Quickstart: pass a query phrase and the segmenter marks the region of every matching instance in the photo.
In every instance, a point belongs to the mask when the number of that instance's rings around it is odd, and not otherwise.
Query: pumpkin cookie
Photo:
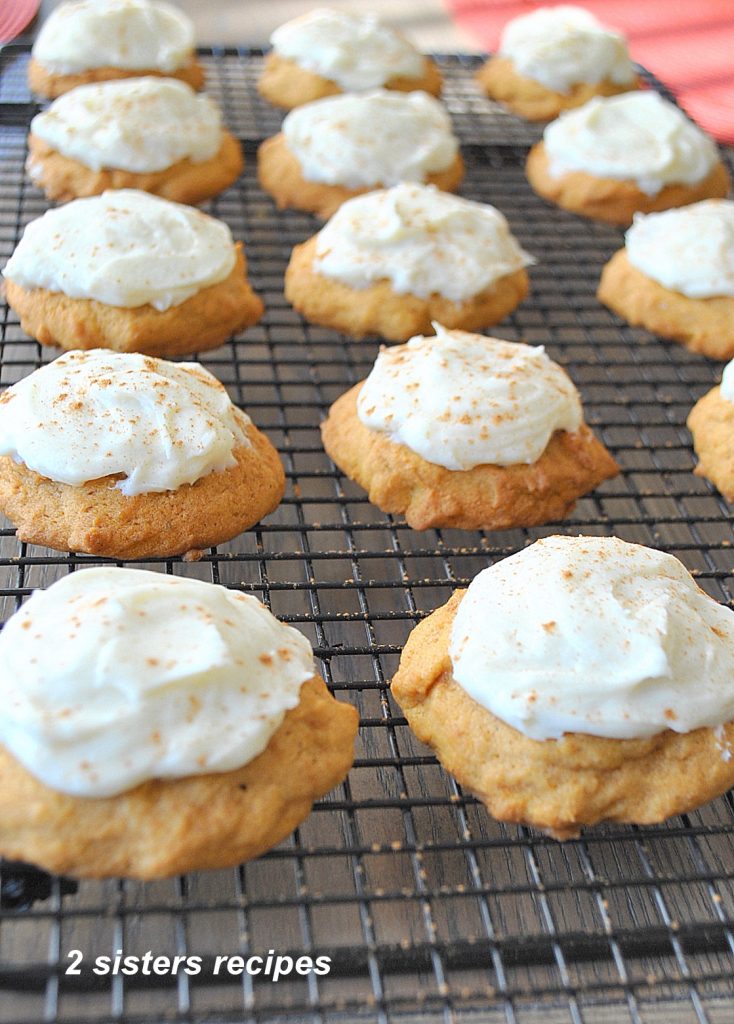
[[[620,471],[612,457],[584,423],[579,395],[564,371],[546,356],[543,349],[445,329],[435,323],[436,337],[415,337],[405,345],[383,350],[368,378],[335,401],[321,429],[325,450],[345,474],[367,490],[370,501],[386,513],[403,513],[410,527],[420,530],[435,527],[503,529],[534,525],[564,518],[578,498]]]
[[[80,85],[109,80],[150,75],[177,78],[198,90],[203,86],[204,72],[194,55],[194,24],[177,8],[161,0],[68,0],[51,11],[41,28],[34,44],[28,70],[29,87],[37,94],[52,99]]]
[[[545,129],[543,139],[530,150],[526,168],[528,180],[538,194],[562,208],[583,216],[622,226],[630,224],[635,212],[654,212],[711,198],[725,197],[729,188],[729,176],[713,142],[676,107],[653,92],[633,92],[607,99],[595,98],[580,108],[563,114]]]
[[[634,326],[641,326],[663,337],[680,341],[689,349],[717,359],[734,357],[734,201],[709,200],[682,208],[645,216],[637,215],[625,238],[625,247],[617,252],[603,269],[597,295],[599,300]]]
[[[166,877],[193,870],[227,867],[255,857],[284,839],[309,814],[313,801],[343,780],[352,763],[358,716],[353,708],[334,699],[314,669],[312,648],[304,636],[276,620],[257,599],[197,580],[132,569],[84,568],[33,594],[0,633],[0,690],[6,710],[0,725],[0,851],[6,857],[32,862],[49,871],[84,877],[126,876],[147,879]]]
[[[345,202],[316,236],[294,249],[285,277],[285,297],[310,322],[335,328],[358,338],[374,332],[391,341],[404,341],[417,334],[430,334],[432,321],[439,320],[445,327],[478,330],[495,324],[513,310],[528,293],[528,279],[525,268],[533,259],[520,248],[501,213],[491,206],[473,202],[443,192],[432,186],[403,184],[386,191],[377,191]]]
[[[553,8],[541,8],[511,21],[504,28],[497,54],[488,60],[477,73],[477,79],[482,89],[489,97],[502,103],[518,115],[532,121],[549,121],[564,111],[582,105],[595,96],[609,96],[639,88],[639,81],[629,57],[625,37],[604,27],[590,11],[570,5],[561,5]]]
[[[720,386],[714,387],[695,404],[688,417],[687,424],[693,438],[693,446],[699,461],[694,473],[711,481],[727,500],[734,503],[734,365],[730,362],[724,369]]]
[[[404,181],[431,183],[447,191],[454,191],[463,179],[464,167],[448,114],[439,102],[423,92],[403,93],[375,90],[363,94],[337,96],[317,101],[292,111],[284,119],[282,132],[264,142],[258,151],[258,177],[262,188],[272,196],[278,207],[300,209],[327,219],[346,200],[378,188],[388,187]]]
[[[96,350],[68,353],[9,388],[0,397],[0,508],[16,526],[20,540],[59,549],[127,559],[183,554],[227,541],[276,509],[284,492],[284,474],[276,450],[245,414],[232,404],[223,386],[198,364],[175,364],[145,356]]]
[[[611,537],[549,537],[481,572],[466,591],[460,591],[410,633],[391,690],[419,739],[434,748],[442,764],[500,820],[530,825],[560,839],[578,836],[582,827],[604,821],[649,824],[695,809],[734,785],[734,613],[702,592],[682,564],[672,556]]]
[[[264,306],[248,282],[242,244],[235,245],[227,225],[195,209],[134,190],[119,190],[76,201],[49,211],[28,225],[20,242],[4,269],[7,302],[19,315],[23,330],[43,343],[69,349],[106,348],[168,357],[218,347],[232,334],[258,322]]]
[[[187,84],[171,78],[145,77],[80,86],[61,96],[31,121],[27,174],[49,199],[64,201],[78,197],[96,195],[110,188],[137,188],[177,202],[197,204],[223,191],[235,181],[244,166],[240,144],[221,124],[221,113],[207,96],[198,96]]]
[[[294,19],[279,27],[271,36],[272,52],[267,56],[263,72],[258,83],[258,91],[273,104],[289,109],[329,96],[383,88],[406,92],[421,90],[435,96],[441,95],[442,77],[434,61],[418,53],[406,39],[379,21],[373,14],[358,14],[345,11],[320,8]]]

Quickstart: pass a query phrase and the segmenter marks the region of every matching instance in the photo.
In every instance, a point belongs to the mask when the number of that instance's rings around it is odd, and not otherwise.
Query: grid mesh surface
[[[357,759],[347,782],[318,803],[311,817],[279,848],[241,868],[146,884],[113,881],[73,883],[10,864],[0,870],[0,1022],[299,1022],[581,1024],[730,1024],[734,1017],[734,805],[730,796],[655,828],[599,827],[563,845],[519,827],[500,825],[456,785],[412,736],[389,694],[388,682],[411,627],[485,566],[549,532],[614,534],[676,553],[712,596],[731,605],[734,556],[729,510],[708,484],[691,473],[695,463],[684,421],[693,402],[719,380],[721,366],[623,325],[593,297],[601,265],[621,243],[621,233],[550,208],[532,194],[521,172],[526,145],[538,134],[485,102],[473,89],[471,60],[443,58],[449,102],[468,166],[464,195],[498,205],[538,264],[532,270],[532,295],[494,334],[544,345],[580,386],[588,419],[621,464],[623,474],[579,502],[573,515],[559,526],[492,533],[412,530],[369,505],[362,491],[335,471],[321,448],[318,425],[331,401],[367,373],[379,349],[376,340],[357,343],[303,323],[282,298],[282,278],[291,247],[315,231],[310,217],[277,213],[254,179],[256,141],[277,129],[279,117],[253,94],[259,56],[225,50],[205,55],[211,84],[248,155],[245,176],[209,208],[246,241],[251,278],[268,309],[262,323],[202,359],[280,448],[289,483],[283,505],[259,527],[187,564],[175,559],[145,564],[160,571],[195,576],[253,593],[309,636],[335,695],[361,711]],[[23,176],[27,119],[34,109],[24,86],[25,50],[7,48],[0,79],[0,262],[11,252],[24,225],[47,207]],[[94,561],[19,544],[7,522],[0,521],[0,619],[6,619],[30,591]],[[212,975],[216,955],[269,951],[332,956],[333,969],[327,977],[272,982]],[[198,977],[96,977],[89,968],[92,958],[117,951],[202,955],[204,968]],[[15,315],[3,307],[0,339],[0,386],[9,385],[52,357],[22,335]],[[72,949],[85,953],[81,976],[65,975]]]

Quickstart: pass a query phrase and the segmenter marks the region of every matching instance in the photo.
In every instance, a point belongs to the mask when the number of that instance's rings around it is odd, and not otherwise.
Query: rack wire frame
[[[544,528],[498,532],[410,531],[400,518],[382,514],[331,464],[321,448],[318,425],[332,400],[367,373],[378,351],[377,339],[356,342],[303,322],[284,302],[281,280],[292,246],[317,230],[311,217],[276,212],[255,181],[256,143],[278,129],[281,116],[258,98],[254,87],[263,55],[252,50],[203,50],[209,87],[247,151],[246,173],[230,190],[207,207],[246,242],[251,280],[268,308],[262,323],[201,359],[279,448],[287,471],[287,494],[280,508],[256,528],[189,564],[173,558],[143,563],[148,569],[206,579],[254,594],[309,636],[330,689],[361,712],[357,759],[347,781],[324,798],[291,837],[259,860],[236,868],[146,884],[123,880],[72,882],[12,863],[0,866],[0,1024],[272,1022],[382,1024],[477,1024],[730,1024],[734,1017],[734,804],[730,793],[697,812],[648,828],[600,826],[563,845],[527,829],[495,823],[414,738],[389,693],[389,681],[410,628],[484,567],[549,533],[613,534],[675,553],[715,599],[732,605],[733,537],[729,507],[706,481],[693,475],[695,460],[684,422],[692,403],[718,381],[722,366],[624,325],[593,297],[602,264],[622,242],[622,233],[551,208],[531,193],[522,171],[526,150],[540,133],[482,98],[472,81],[476,58],[441,57],[447,101],[468,167],[463,195],[499,206],[523,245],[537,257],[530,298],[493,333],[542,345],[567,368],[582,393],[587,419],[621,464],[622,474],[580,501],[567,521]],[[26,46],[0,53],[0,260],[9,256],[26,224],[48,206],[23,173],[28,122],[37,109],[25,87]],[[30,592],[96,560],[19,544],[9,523],[0,522],[0,619],[6,620]],[[270,951],[332,956],[329,976],[267,981],[213,974],[216,955]],[[91,969],[93,958],[121,951],[202,956],[201,975],[98,977]],[[54,356],[24,336],[13,313],[3,306],[0,325],[0,387],[8,386]],[[80,976],[66,974],[74,948],[85,955]]]

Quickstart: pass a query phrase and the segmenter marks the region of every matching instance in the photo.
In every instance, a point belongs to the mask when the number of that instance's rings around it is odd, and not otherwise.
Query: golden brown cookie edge
[[[596,297],[606,306],[633,326],[640,326],[664,338],[680,342],[691,351],[703,353],[711,358],[724,360],[734,358],[734,298],[724,297],[693,299],[665,287],[632,265],[624,248],[617,251],[603,268]]]
[[[354,188],[309,181],[302,177],[299,161],[288,147],[282,132],[264,141],[258,149],[258,180],[262,189],[272,197],[278,209],[295,209],[314,214],[323,219],[330,217],[346,200],[385,187],[382,183],[377,182],[369,186]],[[458,151],[451,164],[444,170],[427,175],[425,183],[432,184],[445,191],[456,191],[464,176],[464,165],[462,155]]]
[[[687,426],[693,438],[693,447],[699,461],[694,471],[697,475],[707,478],[729,502],[734,502],[734,445],[731,441],[734,437],[734,404],[721,397],[720,386],[715,386],[694,405],[687,419]]]
[[[727,168],[720,160],[703,180],[693,185],[673,184],[664,186],[656,196],[649,196],[637,187],[636,182],[600,177],[581,171],[569,171],[557,177],[550,174],[548,158],[543,141],[532,146],[527,159],[526,172],[530,185],[539,196],[567,211],[595,220],[618,226],[630,226],[635,212],[651,213],[691,204],[707,198],[724,198],[728,194],[730,182]]]
[[[168,357],[209,350],[218,347],[233,334],[257,323],[265,310],[262,301],[253,291],[247,277],[247,263],[241,243],[236,243],[236,264],[226,279],[204,288],[178,305],[161,312],[148,304],[133,308],[110,306],[93,299],[77,299],[41,288],[27,289],[6,278],[5,289],[8,305],[18,314],[23,331],[45,345],[57,346],[65,350],[103,348],[121,352],[136,352],[159,357]]]
[[[529,293],[529,280],[524,268],[502,277],[476,295],[461,302],[454,302],[436,293],[424,298],[409,294],[397,294],[388,280],[382,280],[363,288],[354,288],[320,274],[312,269],[317,247],[317,235],[294,248],[285,274],[285,297],[305,319],[312,323],[333,328],[358,339],[373,333],[391,341],[405,341],[416,335],[433,333],[432,322],[436,321],[446,328],[476,331],[496,324],[515,309]]]
[[[428,462],[405,446],[392,441],[379,432],[368,429],[357,417],[357,398],[362,385],[358,384],[335,401],[321,427],[324,448],[331,459],[344,473],[367,491],[370,502],[385,512],[403,514],[411,528],[421,530],[436,527],[495,530],[542,524],[561,519],[570,512],[576,500],[619,472],[619,467],[611,455],[584,423],[576,434],[556,431],[539,460],[535,464],[506,466],[481,465],[465,471],[453,471]]]
[[[278,453],[266,436],[251,423],[245,428],[251,447],[240,446],[234,449],[235,467],[210,473],[191,484],[183,484],[174,491],[152,492],[126,497],[115,485],[119,477],[107,477],[76,486],[51,481],[6,456],[0,456],[0,509],[16,527],[19,540],[60,550],[131,560],[149,557],[167,557],[196,551],[229,541],[275,510],[284,494],[285,477]]]
[[[223,130],[221,148],[211,159],[197,163],[184,159],[161,171],[146,173],[137,173],[115,168],[104,168],[96,172],[78,161],[55,150],[31,132],[28,137],[29,154],[26,167],[33,184],[44,192],[48,199],[64,202],[77,198],[99,195],[108,189],[132,188],[151,193],[172,201],[190,205],[197,205],[229,188],[239,176],[244,166],[244,158],[240,144],[229,131]]]
[[[529,825],[560,839],[577,837],[583,827],[607,821],[650,825],[700,807],[734,785],[734,759],[726,762],[721,749],[734,743],[734,721],[717,730],[705,727],[686,734],[667,731],[646,739],[616,740],[569,732],[559,740],[534,741],[508,725],[473,700],[453,678],[448,650],[451,625],[464,591],[460,591],[411,631],[390,688],[417,738],[431,747],[446,770],[477,797],[497,820]]]
[[[192,52],[188,63],[171,73],[153,69],[129,70],[108,66],[97,68],[74,74],[61,75],[50,71],[31,56],[28,66],[28,84],[31,92],[44,98],[52,100],[77,87],[83,85],[114,80],[144,77],[158,77],[173,78],[184,82],[197,92],[203,88],[205,77],[204,70]]]
[[[266,56],[262,72],[257,83],[257,89],[261,96],[273,105],[288,110],[331,96],[343,94],[344,90],[334,81],[304,68],[295,61],[272,51]],[[406,92],[424,91],[436,97],[440,96],[443,83],[441,74],[435,62],[424,56],[423,74],[416,78],[397,76],[385,83],[384,89]]]
[[[529,121],[540,122],[554,120],[561,112],[581,106],[595,96],[608,97],[639,89],[640,81],[638,77],[626,85],[621,85],[608,80],[603,80],[595,84],[585,83],[575,83],[566,94],[552,90],[518,72],[511,58],[495,55],[487,60],[478,70],[476,77],[481,89],[489,98],[501,103],[513,113]]]
[[[355,709],[331,696],[320,676],[315,675],[303,684],[299,705],[287,713],[265,750],[248,764],[235,771],[169,780],[152,780],[116,796],[101,799],[75,797],[52,790],[29,773],[4,748],[0,748],[0,849],[7,858],[25,860],[54,873],[96,878],[119,876],[147,879],[163,878],[190,871],[223,868],[250,860],[276,845],[307,817],[314,802],[345,778],[353,762],[358,716]]]

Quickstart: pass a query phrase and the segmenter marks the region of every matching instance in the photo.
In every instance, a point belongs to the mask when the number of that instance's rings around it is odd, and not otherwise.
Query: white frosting
[[[541,8],[513,20],[504,27],[500,43],[499,54],[512,60],[517,71],[522,75],[538,82],[547,88],[566,95],[575,84],[586,83],[595,85],[604,80],[620,85],[632,83],[635,78],[635,71],[627,52],[626,42],[623,36],[604,27],[590,11],[570,5],[562,5],[552,8]]]
[[[428,461],[451,470],[467,470],[480,464],[506,465],[535,462],[541,456],[555,430],[577,431],[583,420],[579,395],[565,372],[545,354],[544,349],[458,331],[449,331],[434,323],[436,337],[415,337],[406,344],[382,350],[360,392],[357,405],[358,418],[370,429],[386,434],[390,440],[404,445]]]
[[[504,216],[492,206],[469,201],[444,192],[434,186],[403,183],[389,190],[372,192],[345,202],[318,235],[313,267],[317,273],[355,288],[365,288],[379,280],[389,280],[394,291],[400,294],[408,293],[424,298],[437,293],[457,303],[475,295],[499,279],[533,262],[517,243]]]
[[[645,274],[665,287],[693,298],[707,298],[717,296],[734,297],[734,202],[715,199],[646,216],[637,213],[632,227],[626,233],[626,251],[630,263]]]
[[[0,636],[0,698],[4,706],[0,722],[0,741],[33,775],[52,788],[81,797],[106,797],[129,789],[144,781],[229,771],[245,765],[263,751],[288,711],[298,705],[301,685],[314,674],[312,650],[305,636],[277,621],[255,598],[197,580],[132,569],[102,567],[79,570],[59,580],[46,591],[37,591],[7,623]]]
[[[41,28],[33,48],[33,57],[50,72],[63,75],[80,73],[92,69],[110,67],[130,71],[157,70],[163,72],[173,72],[190,61],[194,45],[194,24],[178,8],[161,0],[70,0],[51,11]]]
[[[235,266],[236,254],[229,226],[195,209],[134,190],[116,190],[95,197],[78,199],[49,211],[26,227],[22,238],[3,271],[4,277],[27,289],[42,288],[75,298],[93,299],[111,306],[133,308],[148,304],[161,311],[180,304],[202,289],[225,279]]]
[[[734,359],[728,363],[724,369],[720,386],[720,396],[729,402],[734,403]]]
[[[648,195],[656,195],[667,184],[676,183],[692,185],[706,177],[719,159],[714,142],[676,107],[655,93],[638,91],[607,98],[596,97],[580,107],[565,113],[545,128],[544,139],[551,175],[558,176],[576,170],[607,178],[635,181],[639,188]]]
[[[197,164],[210,159],[220,150],[222,134],[220,111],[208,97],[198,95],[185,83],[174,79],[149,76],[80,86],[59,97],[44,111],[35,116],[31,123],[31,132],[64,156],[74,159],[96,172],[104,168],[116,168],[137,173],[161,171],[186,158]]]
[[[283,130],[288,147],[299,161],[302,175],[306,180],[355,188],[379,184],[388,187],[403,181],[424,181],[428,174],[446,169],[454,160],[458,151],[458,141],[452,133],[449,115],[439,102],[424,92],[403,93],[375,90],[361,95],[341,95],[312,102],[290,112],[283,121]]]
[[[416,78],[421,76],[423,69],[423,58],[406,39],[379,21],[373,14],[357,14],[341,10],[318,8],[292,20],[278,28],[271,36],[271,43],[278,56],[292,60],[305,69],[336,83],[343,91],[357,92],[383,86],[389,79],[402,76]]]
[[[734,613],[702,592],[676,557],[614,538],[554,536],[543,540],[479,573],[463,597],[453,624],[449,649],[455,679],[474,700],[511,726],[535,740],[558,738],[568,731],[620,739],[647,737],[669,729],[682,733],[734,720]]]
[[[146,356],[102,350],[68,352],[9,388],[0,397],[0,455],[8,456],[46,478],[72,486],[116,474],[123,474],[115,486],[125,495],[169,491],[235,465],[234,448],[250,445],[245,429],[251,420],[231,402],[222,384],[197,363],[174,363]]]

